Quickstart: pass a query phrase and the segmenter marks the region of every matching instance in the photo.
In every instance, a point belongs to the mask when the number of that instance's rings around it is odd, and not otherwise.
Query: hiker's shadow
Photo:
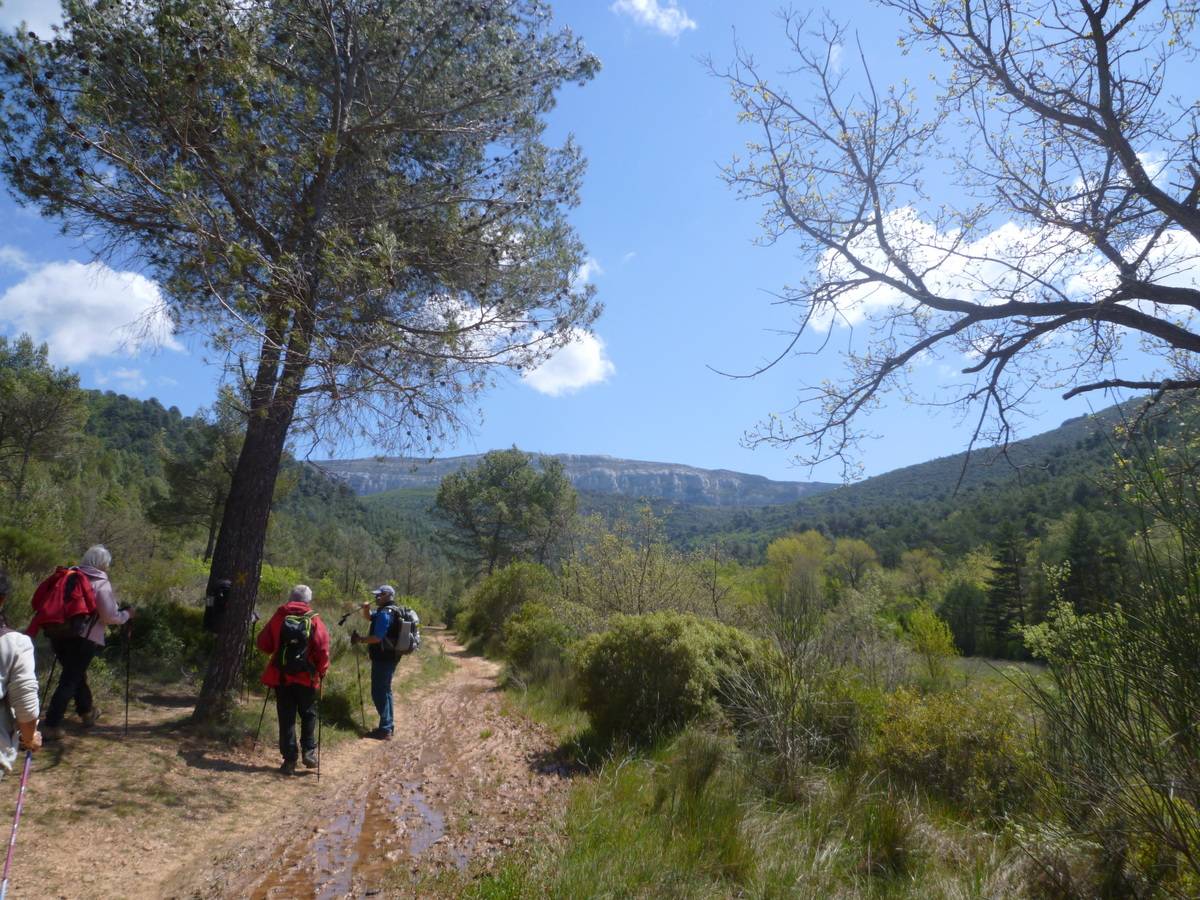
[[[239,772],[251,774],[265,772],[276,772],[276,767],[258,764],[243,763],[224,758],[210,756],[207,751],[200,749],[180,749],[179,755],[189,767],[211,771],[226,772]]]

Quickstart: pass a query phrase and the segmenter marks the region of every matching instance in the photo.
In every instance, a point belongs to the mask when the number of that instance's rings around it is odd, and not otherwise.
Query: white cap
[[[385,584],[374,589],[371,593],[377,596],[384,594],[395,596],[395,591],[392,586]]]

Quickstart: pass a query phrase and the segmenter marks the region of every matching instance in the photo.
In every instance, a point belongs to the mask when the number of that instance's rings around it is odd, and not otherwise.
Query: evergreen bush
[[[998,817],[1024,808],[1031,801],[1037,782],[1034,749],[1028,737],[1030,729],[1014,709],[1011,692],[993,688],[921,696],[904,687],[889,696],[878,729],[872,760],[892,778],[903,781],[975,814]]]
[[[752,638],[730,626],[686,614],[662,612],[641,616],[615,616],[608,631],[584,639],[577,656],[583,706],[597,734],[605,738],[618,737],[639,743],[672,733],[693,720],[718,713],[721,686],[731,674],[744,668],[754,651]]]
[[[526,603],[544,601],[553,596],[556,587],[554,577],[550,571],[539,564],[518,561],[491,574],[474,588],[456,619],[461,634],[468,639],[479,643],[490,649],[499,638],[505,622]]]

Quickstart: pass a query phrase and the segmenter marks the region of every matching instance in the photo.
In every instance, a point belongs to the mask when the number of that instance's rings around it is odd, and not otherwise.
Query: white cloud
[[[887,213],[883,228],[892,247],[900,250],[934,293],[984,303],[997,303],[1012,299],[1035,302],[1054,296],[1055,289],[1076,300],[1100,299],[1116,285],[1117,270],[1083,237],[1066,229],[1006,222],[972,240],[955,230],[940,231],[910,206]],[[1142,275],[1157,283],[1200,288],[1200,243],[1180,230],[1168,230],[1158,237],[1142,265]],[[875,283],[847,288],[838,296],[836,320],[827,307],[814,326],[824,329],[833,324],[856,325],[887,309],[912,306],[911,299],[887,286]],[[903,275],[881,250],[872,231],[866,231],[850,243],[850,250],[862,261],[886,275],[902,279]],[[847,262],[835,251],[825,251],[817,267],[821,280],[852,282],[857,277]],[[1146,237],[1125,248],[1127,258],[1134,258],[1146,248]]]
[[[23,27],[34,32],[44,39],[52,36],[51,25],[62,23],[60,4],[55,0],[0,0],[0,29],[7,30]]]
[[[842,43],[834,43],[829,48],[829,62],[834,72],[841,72],[845,47]]]
[[[629,251],[623,255],[622,260],[621,259],[622,264],[627,264],[634,260],[637,256],[637,251]]]
[[[604,342],[596,335],[584,332],[577,332],[572,341],[535,369],[522,375],[524,382],[539,392],[553,397],[574,392],[584,387],[602,382],[615,373],[615,365],[606,357]]]
[[[592,281],[596,276],[604,274],[604,270],[597,259],[589,256],[580,266],[573,275],[572,280],[572,285],[585,285]]]
[[[96,373],[95,378],[96,383],[104,388],[109,386],[132,393],[145,389],[149,383],[140,369],[134,368],[119,367],[107,373],[101,372]]]
[[[615,13],[628,16],[639,24],[653,29],[669,37],[676,38],[684,31],[697,29],[697,23],[677,4],[676,0],[666,0],[662,3],[657,0],[616,0],[609,9]]]
[[[92,358],[134,353],[160,346],[182,351],[182,346],[173,338],[174,326],[165,309],[161,292],[155,282],[135,272],[114,270],[99,262],[87,264],[68,261],[51,263],[31,269],[23,280],[8,288],[0,297],[0,322],[18,332],[28,332],[36,341],[49,343],[51,358],[58,364],[76,365]]]
[[[6,245],[0,245],[0,270],[14,270],[24,272],[31,271],[34,267],[25,253],[18,248]]]

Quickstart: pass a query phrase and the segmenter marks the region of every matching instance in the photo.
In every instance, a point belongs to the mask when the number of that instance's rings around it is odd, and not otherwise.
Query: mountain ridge
[[[755,507],[788,503],[835,488],[836,484],[821,482],[780,481],[763,476],[726,469],[707,469],[685,464],[629,459],[602,454],[558,454],[532,453],[536,459],[548,458],[560,461],[567,476],[578,490],[594,494],[649,498],[701,506],[726,507]],[[347,485],[358,495],[367,496],[405,488],[434,487],[448,474],[477,463],[485,454],[467,454],[458,456],[429,459],[406,457],[370,457],[347,460],[312,460],[312,465]]]

